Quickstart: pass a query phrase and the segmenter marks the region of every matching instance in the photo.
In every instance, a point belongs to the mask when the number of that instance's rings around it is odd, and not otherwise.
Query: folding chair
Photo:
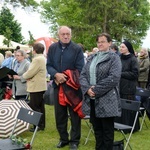
[[[87,115],[82,119],[85,120],[87,127],[88,125],[89,130],[87,135],[86,138],[84,145],[86,145],[89,139],[91,133],[95,134],[94,133],[93,128],[91,123],[89,121],[90,117],[91,116]]]
[[[129,142],[133,132],[138,116],[140,108],[140,106],[141,102],[137,101],[134,101],[125,99],[121,99],[121,108],[126,110],[130,110],[136,112],[135,118],[132,126],[130,126],[128,125],[115,122],[114,124],[114,128],[121,132],[124,137],[126,141],[125,147],[124,150],[126,150],[128,145],[129,145],[130,149],[132,150],[131,146]],[[130,130],[129,136],[125,135],[124,130]]]
[[[150,90],[144,89],[139,89],[141,88],[138,89],[137,87],[136,92],[136,96],[140,96],[142,98],[141,101],[142,104],[142,101],[144,101],[150,97]],[[146,109],[142,106],[141,105],[139,113],[142,118],[141,124],[140,127],[140,132],[142,129],[144,123],[147,128],[148,128],[148,127],[145,120],[146,116]]]
[[[85,141],[84,145],[86,145],[89,139],[91,132],[94,134],[94,131],[92,125],[89,121],[90,117],[91,116],[87,115],[83,118],[81,119],[85,121],[87,126],[88,126],[89,130],[87,135]],[[68,132],[72,131],[71,130],[71,126],[69,126]],[[70,119],[71,119],[69,114],[68,117]]]
[[[15,122],[14,127],[11,134],[10,138],[4,139],[0,140],[0,150],[19,150],[26,149],[25,146],[20,144],[20,145],[15,142],[11,139],[12,136],[15,136],[14,133],[16,126],[19,120],[21,120],[28,123],[32,124],[36,126],[35,131],[34,130],[33,135],[30,142],[30,148],[27,149],[33,148],[32,147],[33,141],[35,137],[35,135],[37,131],[39,122],[42,115],[43,114],[32,110],[29,110],[25,108],[21,107]]]

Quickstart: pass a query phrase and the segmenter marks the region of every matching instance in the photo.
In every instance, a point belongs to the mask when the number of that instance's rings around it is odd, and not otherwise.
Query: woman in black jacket
[[[122,64],[122,70],[120,84],[120,97],[125,99],[134,100],[135,100],[136,87],[138,78],[139,70],[138,62],[136,57],[135,57],[133,48],[130,42],[126,41],[124,41],[120,46],[120,50],[121,54],[120,56]],[[123,115],[121,122],[125,124],[132,125],[134,120],[134,115],[136,115],[132,112],[131,112],[124,110],[122,113],[122,117]],[[137,122],[136,126],[134,131],[140,130],[139,129],[139,122]],[[128,132],[127,130],[126,132]]]

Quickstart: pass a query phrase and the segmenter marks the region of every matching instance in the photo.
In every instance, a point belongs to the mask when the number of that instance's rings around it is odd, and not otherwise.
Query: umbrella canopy
[[[17,116],[21,107],[23,107],[31,110],[31,109],[28,105],[24,100],[4,100],[0,101],[0,137],[2,138],[6,138],[10,136],[12,132],[12,130],[14,126]],[[14,134],[18,135],[19,134],[27,130],[28,130],[29,126],[29,123],[28,123],[21,121],[17,124]]]
[[[48,49],[51,44],[57,42],[57,40],[53,38],[49,37],[41,37],[35,40],[37,41],[34,42],[39,42],[43,44],[45,48],[44,53],[46,57],[48,50]]]
[[[0,49],[16,49],[17,46],[20,46],[20,49],[27,51],[32,50],[32,48],[27,45],[25,45],[12,41],[11,40],[10,45],[8,48],[7,45],[4,44],[3,41],[5,38],[3,35],[0,35]]]

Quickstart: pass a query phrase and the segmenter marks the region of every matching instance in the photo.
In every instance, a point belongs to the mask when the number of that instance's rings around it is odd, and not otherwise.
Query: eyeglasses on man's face
[[[70,36],[72,34],[68,33],[62,33],[59,35],[63,36],[67,35],[65,36]]]
[[[98,41],[97,44],[103,44],[108,43],[108,41]]]

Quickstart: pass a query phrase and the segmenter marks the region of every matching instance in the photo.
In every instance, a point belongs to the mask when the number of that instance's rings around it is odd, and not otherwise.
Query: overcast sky
[[[150,30],[148,30],[147,33],[147,35],[143,41],[143,45],[142,46],[146,48],[149,48],[150,50]]]
[[[29,39],[29,36],[28,31],[32,31],[31,32],[33,35],[35,39],[42,37],[49,36],[50,36],[49,29],[48,30],[48,25],[45,24],[40,21],[40,14],[36,13],[28,13],[23,10],[19,9],[17,9],[14,13],[16,21],[17,19],[20,24],[21,22],[22,31],[22,35],[26,38],[24,39]]]

